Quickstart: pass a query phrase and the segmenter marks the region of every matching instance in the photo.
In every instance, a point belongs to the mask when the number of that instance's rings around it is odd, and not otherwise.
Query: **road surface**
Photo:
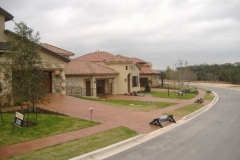
[[[240,91],[233,90],[225,88],[203,87],[204,88],[211,90],[215,92],[219,95],[219,101],[212,108],[188,122],[168,132],[161,135],[130,149],[110,157],[106,160],[240,160]]]

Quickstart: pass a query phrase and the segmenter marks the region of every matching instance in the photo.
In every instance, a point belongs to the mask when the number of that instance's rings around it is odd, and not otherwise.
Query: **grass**
[[[21,142],[27,141],[44,137],[61,133],[79,129],[85,128],[99,124],[98,122],[92,122],[85,120],[77,118],[66,116],[47,114],[38,114],[38,124],[34,126],[24,127],[23,128],[23,133],[21,137],[21,128],[15,126],[14,128],[14,132],[12,133],[12,123],[14,119],[14,113],[3,113],[4,122],[3,124],[0,120],[0,134],[1,132],[0,146],[3,146]],[[35,114],[30,114],[29,119],[31,121],[35,121]]]
[[[199,94],[187,93],[183,93],[183,96],[178,96],[178,93],[174,91],[170,90],[169,92],[169,96],[168,97],[168,92],[167,90],[164,90],[160,91],[152,91],[148,93],[154,97],[161,98],[179,99],[184,99],[186,100],[191,99],[197,96]]]
[[[168,115],[181,116],[185,116],[203,107],[205,105],[203,104],[199,104],[193,103],[195,104],[191,104],[179,109],[166,113],[164,113]]]
[[[75,97],[88,100],[96,101],[109,104],[112,104],[116,106],[123,107],[134,110],[139,111],[147,112],[159,109],[164,108],[175,105],[177,103],[165,102],[155,102],[141,101],[127,100],[109,99],[104,100],[96,98],[89,98],[77,96],[75,96]]]
[[[72,158],[92,151],[105,147],[110,145],[127,139],[136,136],[137,134],[136,132],[125,127],[119,127],[114,129],[103,132],[93,135],[75,140],[67,142],[62,144],[49,147],[35,151],[25,154],[13,157],[7,159],[16,160],[26,160],[24,159],[33,160],[39,159],[58,160],[64,160]]]
[[[212,94],[207,92],[205,96],[204,95],[203,100],[213,100],[215,96]]]

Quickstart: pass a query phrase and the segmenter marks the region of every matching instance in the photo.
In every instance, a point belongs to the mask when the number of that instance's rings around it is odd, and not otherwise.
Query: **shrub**
[[[148,83],[145,87],[145,92],[150,92],[151,90],[150,86],[149,85]]]

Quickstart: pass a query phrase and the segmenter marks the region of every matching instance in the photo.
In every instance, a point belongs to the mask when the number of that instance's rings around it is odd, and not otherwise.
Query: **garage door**
[[[146,86],[148,83],[148,78],[140,78],[140,86]]]

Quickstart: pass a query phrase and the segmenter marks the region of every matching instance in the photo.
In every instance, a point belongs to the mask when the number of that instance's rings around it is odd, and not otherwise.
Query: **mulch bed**
[[[37,113],[40,114],[48,114],[61,115],[65,115],[65,114],[53,111],[48,110],[38,107],[37,108]],[[17,112],[21,112],[21,111],[20,107],[5,107],[7,108],[3,108],[1,109],[2,113],[15,113],[17,110]],[[34,113],[36,112],[31,110],[33,109],[31,109],[28,111],[28,110],[25,106],[24,110],[24,114],[25,113],[27,114],[28,112],[30,113]]]
[[[38,107],[37,110],[37,114],[46,114],[61,115],[66,116],[65,114],[61,113],[48,110],[41,108]],[[15,113],[17,110],[17,112],[21,112],[21,108],[19,107],[5,107],[0,110],[1,111],[3,112],[1,113]],[[37,125],[37,122],[30,121],[26,121],[26,119],[23,124],[25,126],[33,126]],[[35,110],[34,112],[33,109],[28,110],[27,106],[26,108],[25,106],[24,111],[25,115],[29,114],[27,113],[32,113],[36,114]],[[13,124],[12,122],[11,124]]]

